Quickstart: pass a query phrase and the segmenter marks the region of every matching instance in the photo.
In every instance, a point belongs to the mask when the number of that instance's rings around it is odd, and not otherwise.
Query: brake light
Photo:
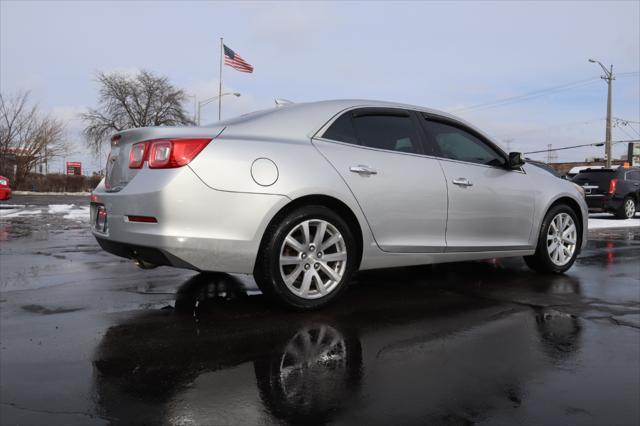
[[[137,169],[141,168],[147,156],[148,142],[140,142],[135,144],[131,148],[129,158],[129,168],[133,169]]]
[[[618,179],[611,179],[610,182],[609,189],[608,193],[612,195],[615,193],[617,185]]]
[[[136,143],[131,147],[129,165],[130,168],[141,168],[145,161],[148,161],[149,168],[175,168],[184,166],[193,160],[208,144],[212,139],[202,139],[162,139]]]
[[[111,145],[113,146],[117,146],[119,143],[121,139],[121,135],[114,135],[111,139]]]

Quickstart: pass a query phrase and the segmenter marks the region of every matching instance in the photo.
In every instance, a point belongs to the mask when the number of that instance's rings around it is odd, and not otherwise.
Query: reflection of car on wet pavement
[[[640,203],[640,168],[632,168],[618,167],[614,169],[602,168],[581,170],[573,179],[574,183],[583,186],[588,207],[590,212],[605,212],[612,213],[620,219],[629,219],[634,217]]]
[[[180,288],[176,298],[176,310],[135,317],[109,328],[95,354],[96,388],[104,416],[118,418],[125,413],[148,420],[154,413],[145,409],[148,403],[163,403],[163,410],[156,410],[158,423],[164,418],[189,419],[195,423],[226,423],[224,411],[244,401],[248,404],[256,392],[267,412],[245,419],[251,424],[279,421],[296,424],[326,424],[338,418],[348,422],[385,423],[396,414],[409,423],[422,419],[438,423],[460,414],[456,407],[462,406],[480,418],[491,408],[477,404],[484,397],[497,399],[495,403],[513,405],[525,397],[519,387],[522,380],[535,375],[541,362],[570,362],[571,354],[579,350],[581,328],[576,317],[545,308],[531,312],[490,302],[478,303],[454,293],[442,293],[426,287],[398,284],[401,291],[374,283],[363,298],[353,291],[345,295],[347,307],[340,305],[319,313],[294,314],[275,311],[257,295],[247,294],[241,282],[226,274],[201,274],[192,278]],[[571,280],[561,276],[550,279],[550,285]],[[498,279],[505,285],[518,282],[507,276]],[[358,412],[358,407],[367,407],[366,416]],[[246,378],[246,374],[255,374],[255,381]],[[219,388],[224,383],[229,383],[229,390]],[[411,291],[410,302],[404,295]]]
[[[478,129],[446,113],[419,107],[384,102],[343,100],[295,104],[249,114],[206,127],[167,127],[130,129],[113,135],[105,178],[92,194],[92,231],[100,245],[108,252],[137,261],[143,268],[164,265],[197,270],[253,274],[262,291],[285,304],[302,309],[322,306],[339,296],[355,270],[521,256],[535,271],[561,273],[569,269],[586,241],[587,210],[580,187],[524,162],[518,153],[506,153]]]
[[[10,182],[8,178],[1,176],[0,177],[0,200],[6,200],[11,198],[11,191]]]

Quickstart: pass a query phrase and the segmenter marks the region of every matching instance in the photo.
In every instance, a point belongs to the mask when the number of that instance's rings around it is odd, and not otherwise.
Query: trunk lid
[[[146,168],[146,166],[140,169],[129,169],[129,156],[132,145],[139,142],[159,139],[201,137],[209,137],[213,139],[220,135],[224,129],[224,126],[212,126],[210,127],[148,127],[132,129],[127,130],[116,133],[111,143],[111,149],[107,161],[105,169],[105,189],[109,192],[117,192],[123,189],[135,176],[138,173]]]

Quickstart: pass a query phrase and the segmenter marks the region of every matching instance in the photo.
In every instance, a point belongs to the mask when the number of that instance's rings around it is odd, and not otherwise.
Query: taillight
[[[140,142],[135,144],[131,148],[129,158],[129,168],[133,169],[137,169],[141,168],[147,156],[148,142]]]
[[[611,179],[610,181],[609,190],[609,194],[613,195],[616,191],[616,190],[618,179]]]
[[[149,168],[172,168],[181,167],[193,160],[212,139],[163,139],[136,143],[131,147],[129,168],[141,168],[145,161],[148,161]]]
[[[152,141],[150,146],[149,163],[149,168],[172,168],[184,166],[194,159],[212,139],[173,139],[171,140],[164,140]]]

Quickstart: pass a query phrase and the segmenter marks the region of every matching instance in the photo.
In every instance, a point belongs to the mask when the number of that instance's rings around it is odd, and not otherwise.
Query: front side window
[[[419,136],[410,115],[383,115],[368,114],[366,115],[356,115],[353,119],[354,125],[361,145],[373,148],[409,153],[418,153]]]
[[[499,153],[486,143],[474,135],[470,133],[451,125],[434,121],[426,120],[426,129],[429,136],[438,148],[442,157],[457,160],[498,167],[505,165],[505,160]]]

